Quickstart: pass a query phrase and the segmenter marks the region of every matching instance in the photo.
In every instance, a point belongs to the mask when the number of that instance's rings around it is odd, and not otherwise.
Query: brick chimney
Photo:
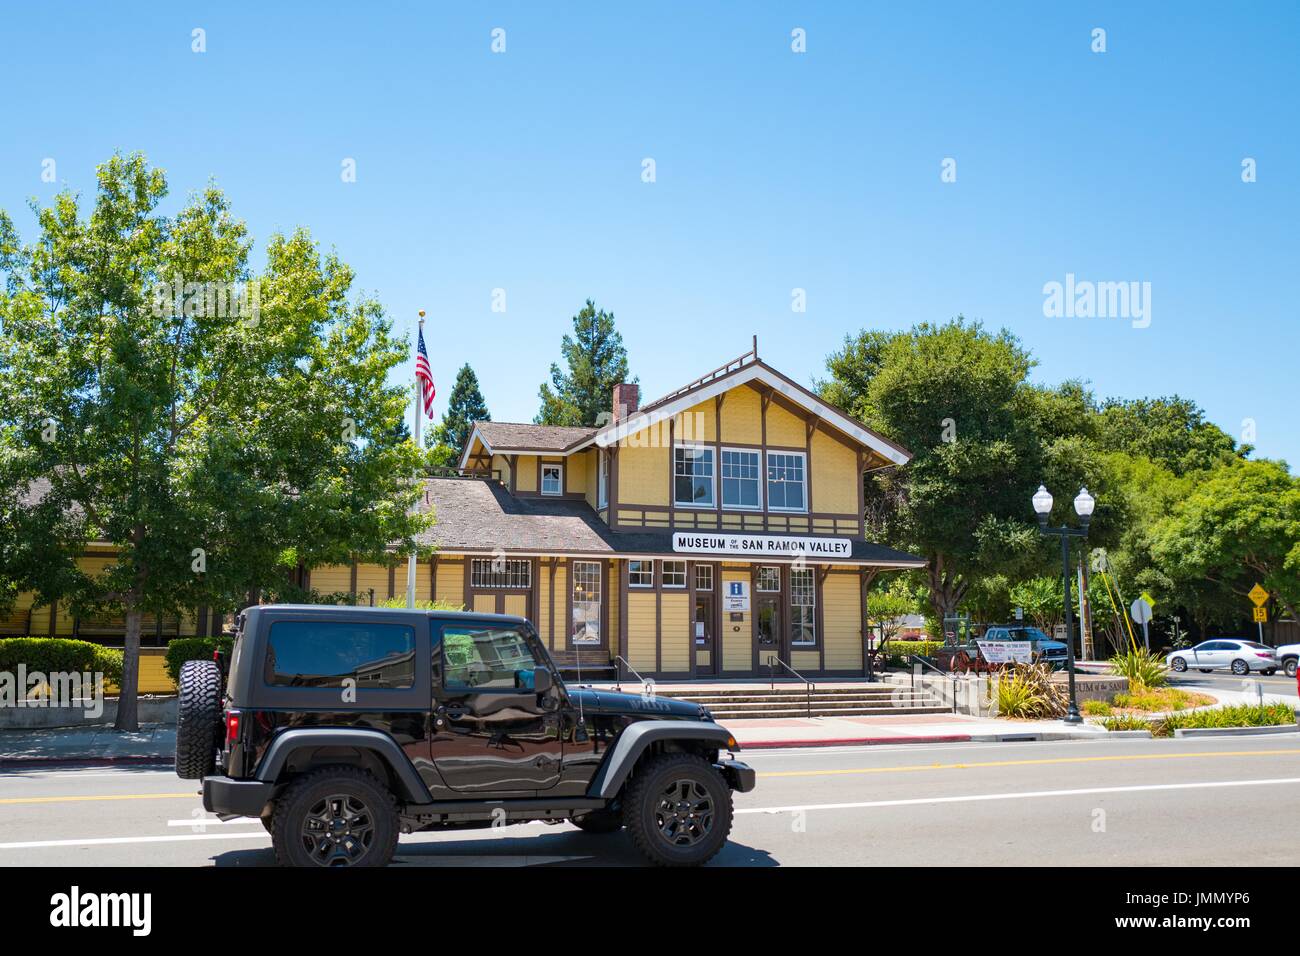
[[[639,404],[639,385],[635,383],[621,383],[614,385],[613,390],[612,421],[617,422],[625,419],[638,410]]]

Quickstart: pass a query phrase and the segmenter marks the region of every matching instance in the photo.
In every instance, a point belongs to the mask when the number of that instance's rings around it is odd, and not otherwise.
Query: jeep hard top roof
[[[375,607],[364,605],[292,604],[266,604],[251,606],[241,613],[248,614],[288,611],[297,614],[311,614],[315,616],[327,617],[340,614],[415,615],[448,620],[484,620],[514,624],[526,623],[526,618],[515,615],[440,609]]]

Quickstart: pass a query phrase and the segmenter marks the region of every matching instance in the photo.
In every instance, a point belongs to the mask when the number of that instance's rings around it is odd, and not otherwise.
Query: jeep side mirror
[[[547,693],[551,690],[553,685],[552,676],[549,670],[539,667],[534,669],[533,674],[533,689],[539,695]]]

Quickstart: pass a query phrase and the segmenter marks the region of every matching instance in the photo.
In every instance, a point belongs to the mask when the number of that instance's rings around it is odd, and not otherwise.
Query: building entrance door
[[[696,673],[702,676],[712,676],[718,672],[718,649],[714,633],[714,597],[711,592],[696,592],[694,626],[694,637],[697,652]]]
[[[781,636],[783,632],[781,622],[781,608],[780,595],[773,593],[759,593],[756,597],[756,613],[758,664],[761,670],[767,668],[771,657],[781,658]]]

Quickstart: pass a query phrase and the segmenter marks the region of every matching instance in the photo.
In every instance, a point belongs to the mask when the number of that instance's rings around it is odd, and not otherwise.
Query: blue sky
[[[494,419],[528,421],[569,319],[588,296],[615,313],[645,397],[656,396],[745,351],[754,332],[765,360],[809,383],[849,332],[945,320],[959,313],[1015,332],[1040,361],[1035,380],[1087,379],[1100,396],[1188,395],[1234,436],[1252,418],[1259,454],[1300,463],[1300,428],[1295,427],[1300,199],[1300,5],[1282,4],[936,4],[780,3],[184,4],[43,3],[9,7],[0,28],[8,96],[0,161],[0,203],[32,237],[26,198],[48,201],[63,184],[90,194],[94,167],[117,149],[141,149],[169,174],[172,207],[213,177],[258,238],[303,224],[356,268],[359,288],[376,293],[402,329],[424,308],[440,415],[459,364],[475,366]],[[1151,283],[1150,326],[1119,318],[1046,318],[1042,286],[1072,273],[1080,280]],[[58,184],[40,181],[43,159],[56,159]],[[1242,159],[1256,160],[1257,182],[1242,183]],[[193,28],[206,30],[206,53],[191,52]],[[791,312],[794,288],[806,289],[807,312]],[[805,29],[807,53],[791,52],[793,29]],[[506,315],[491,312],[495,288],[506,290]],[[356,183],[340,180],[343,159],[356,160]],[[506,52],[492,53],[492,29],[505,30]],[[940,181],[944,159],[956,160],[956,182]],[[1091,52],[1096,27],[1106,30],[1106,53]],[[642,159],[655,160],[656,182],[642,182]]]

